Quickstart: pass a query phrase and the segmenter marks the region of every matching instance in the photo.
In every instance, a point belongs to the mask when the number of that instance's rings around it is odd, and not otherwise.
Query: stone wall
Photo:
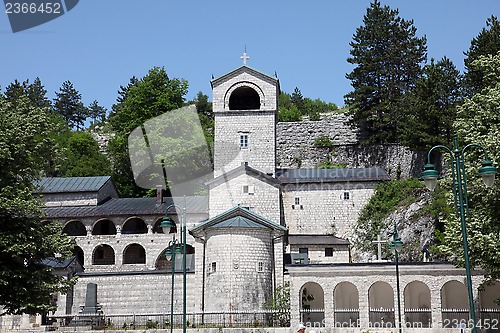
[[[323,114],[321,121],[281,122],[277,124],[277,168],[313,168],[323,161],[328,160],[334,164],[343,165],[350,168],[377,166],[384,168],[393,178],[419,177],[425,164],[426,152],[414,152],[407,148],[399,145],[382,145],[362,146],[358,145],[358,131],[353,129],[347,124],[348,118],[345,114]],[[314,147],[315,138],[327,136],[334,145],[331,147]]]
[[[344,238],[352,238],[352,233],[353,225],[357,219],[360,211],[365,206],[372,195],[377,184],[374,182],[346,182],[344,183],[310,183],[286,184],[283,188],[283,203],[285,220],[290,234],[334,234],[339,237]],[[296,200],[300,201],[298,205],[295,204]]]
[[[208,231],[206,236],[207,248],[211,248],[206,255],[206,298],[205,310],[210,311],[253,311],[257,309],[262,309],[264,303],[272,294],[272,286],[273,264],[271,242],[272,234],[269,229],[259,228],[222,228]]]

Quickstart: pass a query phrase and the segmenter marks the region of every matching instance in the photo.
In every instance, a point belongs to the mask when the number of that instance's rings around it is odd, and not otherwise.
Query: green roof
[[[208,229],[225,228],[264,228],[277,230],[283,232],[287,230],[287,228],[258,214],[238,205],[210,219],[209,219],[190,229],[191,232],[195,232]]]
[[[105,183],[112,178],[109,176],[98,176],[96,177],[65,177],[43,178],[39,181],[35,183],[38,189],[36,192],[41,193],[59,193],[82,192],[96,192],[100,190]]]
[[[237,217],[230,218],[219,223],[214,225],[209,226],[205,229],[221,228],[228,227],[249,228],[267,228],[267,227],[261,224],[242,216],[235,216]]]

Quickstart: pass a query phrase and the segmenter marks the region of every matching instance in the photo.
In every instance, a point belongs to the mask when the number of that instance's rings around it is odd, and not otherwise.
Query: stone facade
[[[385,169],[392,177],[397,178],[420,177],[427,157],[426,152],[418,152],[412,151],[406,147],[398,145],[382,145],[360,146],[358,140],[358,131],[351,128],[348,124],[348,117],[344,114],[323,114],[320,121],[283,122],[277,123],[277,167],[282,168],[313,168],[325,161],[351,168],[378,166]],[[332,143],[332,147],[315,147],[315,140],[320,137],[328,137]]]
[[[368,201],[373,194],[376,184],[375,182],[356,182],[354,183],[328,183],[286,184],[283,189],[283,205],[285,218],[290,234],[333,234],[339,237],[346,238],[352,237],[351,233],[353,225],[356,221],[360,211]]]
[[[207,265],[206,287],[207,291],[206,297],[210,300],[206,305],[206,311],[247,311],[262,309],[263,304],[272,294],[272,287],[273,265],[271,235],[270,230],[264,229],[220,229],[206,234],[206,245],[209,250],[206,257]]]
[[[276,157],[276,135],[277,109],[277,99],[279,92],[279,84],[277,80],[245,66],[243,66],[213,81],[212,80],[213,96],[213,108],[215,119],[215,147],[214,160],[215,178],[245,163],[262,172],[271,174],[275,173]],[[241,91],[243,95],[248,91],[253,92],[251,96],[245,96],[241,98],[256,102],[238,107],[238,105],[232,106],[230,99]]]
[[[247,207],[256,213],[271,220],[279,223],[280,219],[280,192],[279,185],[277,181],[272,182],[263,180],[254,171],[246,172],[244,167],[233,177],[229,177],[222,183],[214,183],[210,184],[209,197],[209,216],[213,217],[224,212],[237,205]]]

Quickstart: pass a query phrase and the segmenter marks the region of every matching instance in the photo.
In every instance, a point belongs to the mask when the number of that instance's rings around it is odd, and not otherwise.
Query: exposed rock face
[[[389,244],[393,240],[394,226],[397,225],[398,235],[405,246],[399,253],[399,259],[402,261],[418,261],[433,260],[429,256],[428,251],[434,240],[434,232],[435,228],[434,219],[429,213],[423,211],[424,206],[428,205],[432,199],[430,191],[423,189],[418,193],[419,199],[408,206],[403,206],[398,208],[383,220],[383,225],[387,226],[381,231],[382,239],[388,242],[384,244],[382,257],[390,259],[394,256],[389,249]],[[364,262],[376,259],[373,252],[369,251],[365,252],[358,249],[353,249],[353,257],[360,262]]]
[[[114,133],[110,133],[106,132],[103,126],[96,125],[95,127],[90,130],[90,133],[93,137],[98,143],[100,148],[100,152],[106,155],[107,155],[107,147],[108,143],[110,140],[114,135]]]

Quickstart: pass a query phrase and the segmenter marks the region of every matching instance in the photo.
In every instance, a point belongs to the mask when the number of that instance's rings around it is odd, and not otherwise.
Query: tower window
[[[344,192],[344,196],[343,194],[344,200],[349,200],[350,198],[350,193],[348,192]]]
[[[241,134],[240,137],[240,148],[248,148],[248,134]]]
[[[300,205],[300,198],[299,197],[295,197],[294,204],[296,205]]]
[[[217,271],[217,267],[216,262],[212,262],[211,265],[211,273],[213,273]]]
[[[251,195],[253,195],[255,191],[255,186],[253,185],[244,185],[243,188],[243,193]]]
[[[257,271],[259,272],[263,272],[264,270],[264,262],[260,261],[257,264]]]

